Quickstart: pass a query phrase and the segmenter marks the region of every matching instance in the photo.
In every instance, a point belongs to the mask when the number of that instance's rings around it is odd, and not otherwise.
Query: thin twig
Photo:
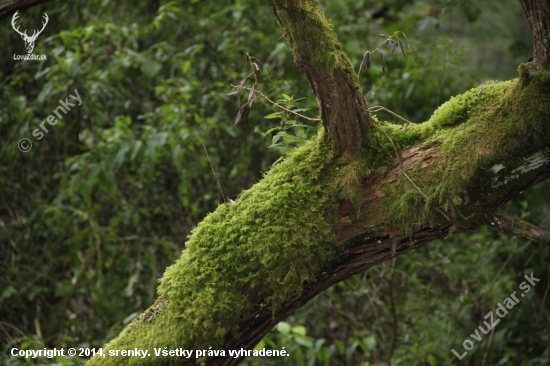
[[[543,310],[544,309],[544,305],[546,297],[550,288],[550,281],[549,282],[548,280],[550,280],[550,265],[549,266],[547,272],[548,273],[547,278],[548,276],[547,281],[548,285],[545,290],[541,303],[541,308],[539,309]]]
[[[307,120],[314,121],[319,121],[322,119],[316,118],[311,118],[298,113],[288,109],[278,104],[270,99],[264,94],[260,91],[256,89],[253,91],[258,94],[272,104],[277,107],[287,112],[294,114],[303,118]],[[250,91],[252,89],[250,88],[241,86],[237,86],[231,85],[236,88],[237,87],[245,89]]]
[[[396,310],[395,302],[393,292],[393,283],[394,271],[396,260],[396,258],[392,258],[392,263],[390,269],[390,277],[388,281],[389,283],[390,304],[393,322],[392,327],[392,337],[391,342],[390,349],[388,353],[388,358],[387,362],[388,366],[391,366],[391,360],[395,349],[397,337],[398,326]]]
[[[397,118],[398,118],[411,125],[415,125],[416,124],[412,122],[399,115],[384,107],[377,105],[378,106],[374,106],[368,109],[369,112],[377,112],[381,110],[386,112],[392,115]]]
[[[392,37],[388,37],[388,39],[380,44],[371,52],[370,51],[370,55],[373,55],[377,50],[380,54],[381,53],[380,48],[382,46],[386,44],[387,44],[388,40],[392,39],[390,38]],[[357,75],[358,79],[359,78],[361,70],[362,70],[363,62],[361,62]]]
[[[491,332],[486,349],[484,353],[482,362],[481,366],[484,366],[486,363],[487,357],[491,346],[494,333],[494,326],[491,331]]]
[[[448,69],[447,65],[448,43],[448,39],[445,44],[444,56],[443,63],[443,73],[440,85],[439,86],[437,99],[437,103],[438,107],[440,105],[441,95],[443,90],[447,75]]]
[[[404,177],[405,176],[414,187],[416,189],[421,193],[426,200],[427,201],[428,201],[428,197],[422,191],[410,178],[403,170]],[[442,214],[449,222],[453,222],[452,221],[441,209],[437,208],[438,212]]]
[[[428,198],[426,194],[417,186],[405,172],[403,172],[404,176],[406,177],[416,190],[418,190],[425,199],[428,200]]]
[[[518,249],[516,249],[511,253],[510,253],[508,257],[505,261],[499,268],[495,275],[494,275],[492,280],[486,291],[485,291],[480,300],[482,304],[485,298],[490,292],[490,291],[496,282],[501,278],[500,275],[501,273],[510,261],[514,256],[516,252],[520,252],[524,250],[529,244],[527,244],[522,247]]]
[[[224,202],[226,202],[227,201],[215,171],[212,163],[209,156],[207,149],[205,145],[200,126],[198,122],[195,117],[195,122],[198,128],[199,135],[201,140],[201,145],[202,143],[207,158],[216,181],[221,194]]]
[[[69,304],[81,283],[86,273],[95,257],[96,253],[96,248],[92,246],[88,251],[84,260],[82,264],[82,267],[78,273],[68,293],[64,296],[51,321],[47,336],[48,340],[56,335],[61,321],[66,310]]]

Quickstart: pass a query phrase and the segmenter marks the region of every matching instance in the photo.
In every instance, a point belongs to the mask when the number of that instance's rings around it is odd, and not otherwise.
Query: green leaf
[[[292,332],[301,336],[306,336],[306,328],[303,326],[300,325],[293,328],[292,327]]]
[[[297,344],[304,346],[308,348],[313,348],[314,344],[313,341],[306,338],[300,337],[296,337],[295,340]]]
[[[269,134],[274,131],[281,130],[281,127],[279,126],[275,127],[270,129],[266,132],[265,133],[263,136],[265,137],[266,136]]]
[[[365,342],[369,350],[372,351],[374,350],[376,345],[376,341],[374,337],[375,336],[371,336],[367,338],[366,338]]]
[[[282,131],[278,133],[274,136],[273,135],[272,143],[273,145],[277,143],[281,138],[282,137],[283,137],[287,134],[283,131]]]
[[[289,95],[283,93],[282,95],[284,99],[285,98],[287,101],[291,101],[292,99],[292,97],[288,96]]]
[[[268,115],[263,118],[267,119],[271,119],[280,118],[280,113],[282,112],[276,112],[278,113],[273,113]]]
[[[282,335],[287,335],[290,333],[291,327],[289,323],[285,322],[281,322],[277,324],[276,328],[278,332],[284,334]]]
[[[65,46],[69,48],[73,47],[75,44],[75,39],[71,31],[61,31],[59,34],[59,36]]]
[[[143,144],[141,140],[136,140],[138,141],[135,141],[132,151],[130,159],[132,161],[134,161]]]
[[[47,82],[42,89],[37,98],[38,103],[42,103],[50,93],[52,90],[54,86],[52,82]]]
[[[183,62],[182,67],[182,73],[185,74],[187,73],[190,67],[191,63],[189,60],[187,60]]]
[[[265,342],[263,338],[254,348],[254,350],[260,350],[264,348],[265,346]]]
[[[161,70],[162,66],[159,62],[152,60],[145,59],[143,63],[141,69],[145,76],[149,77],[147,78],[152,78],[156,76],[159,72]]]

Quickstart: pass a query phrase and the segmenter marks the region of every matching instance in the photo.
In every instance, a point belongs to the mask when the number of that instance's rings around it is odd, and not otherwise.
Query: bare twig
[[[97,250],[95,247],[91,247],[88,251],[84,260],[81,268],[73,282],[71,288],[63,298],[52,319],[49,330],[47,336],[48,340],[54,336],[57,332],[61,321],[65,312],[68,307],[70,302],[75,294],[92,262],[96,255]],[[94,233],[94,237],[99,241],[99,236]]]
[[[397,118],[401,119],[402,120],[410,125],[414,125],[416,124],[412,122],[384,107],[377,105],[378,106],[374,106],[368,109],[369,112],[374,112],[374,113],[382,110],[392,115]]]
[[[428,201],[428,197],[422,191],[410,178],[403,170],[404,177],[405,176],[414,187],[414,188],[418,190],[426,200],[427,201]],[[441,209],[437,208],[438,212],[442,214],[449,222],[453,222],[452,221]]]
[[[493,327],[488,341],[486,349],[483,356],[482,365],[480,366],[484,366],[486,363],[487,357],[491,346],[494,333],[494,327]]]
[[[400,31],[396,31],[393,35],[383,34],[379,34],[380,37],[384,37],[387,39],[380,44],[372,51],[367,50],[364,54],[363,58],[358,71],[357,76],[359,79],[360,73],[364,65],[368,71],[371,63],[370,58],[374,53],[378,51],[380,53],[382,62],[382,72],[385,77],[386,69],[385,62],[383,52],[379,49],[383,46],[387,44],[390,49],[390,56],[394,52],[396,48],[401,48],[402,54],[406,59],[406,56],[403,44],[397,35],[399,33],[403,35],[406,39],[410,41],[406,35]]]
[[[398,328],[398,324],[394,297],[393,290],[393,281],[396,258],[394,257],[391,264],[390,271],[390,277],[388,281],[389,285],[390,303],[390,309],[392,317],[392,336],[391,340],[390,349],[388,353],[388,358],[387,362],[388,366],[391,366],[391,360],[395,349],[397,337]]]
[[[215,171],[212,163],[209,156],[207,149],[205,145],[200,126],[197,120],[195,118],[195,123],[197,124],[199,135],[201,139],[201,142],[203,146],[205,153],[211,168],[221,194],[224,201],[225,202],[227,201]]]
[[[319,121],[322,119],[316,118],[311,118],[298,113],[288,109],[282,106],[268,98],[267,96],[260,91],[256,89],[253,91],[265,99],[270,103],[275,106],[285,111],[296,115],[307,120],[314,121]],[[247,87],[231,85],[235,88],[240,88],[245,89],[251,91],[252,89]]]
[[[403,172],[404,175],[407,179],[413,186],[418,192],[420,192],[423,197],[427,200],[428,200],[428,198],[426,194],[417,186],[405,172]]]
[[[547,271],[548,275],[547,276],[547,282],[548,284],[546,288],[541,302],[541,306],[540,308],[541,310],[544,309],[544,305],[546,297],[550,288],[550,264]]]

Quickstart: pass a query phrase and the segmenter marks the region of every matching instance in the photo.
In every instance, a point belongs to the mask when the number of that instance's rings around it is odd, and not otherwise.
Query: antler
[[[19,15],[18,16],[18,11],[16,11],[12,18],[12,23],[11,23],[14,30],[22,36],[28,37],[27,33],[26,35],[26,29],[25,32],[23,33],[19,31],[19,27],[16,28],[16,26],[15,22]]]
[[[45,17],[45,22],[42,23],[43,25],[42,29],[38,31],[39,30],[34,30],[33,35],[30,37],[28,38],[35,40],[45,28],[47,24],[49,19],[46,13],[45,12],[44,19]]]
[[[46,13],[44,14],[45,22],[43,22],[43,26],[41,30],[39,31],[37,35],[41,33],[45,28],[48,23],[49,18]]]

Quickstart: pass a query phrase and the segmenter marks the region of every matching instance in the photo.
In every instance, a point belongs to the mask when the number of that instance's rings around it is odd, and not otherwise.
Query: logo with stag
[[[19,34],[20,34],[25,43],[25,47],[28,55],[14,55],[14,60],[20,59],[33,60],[43,60],[47,59],[46,55],[31,55],[34,49],[35,43],[38,37],[42,32],[45,28],[48,23],[49,18],[46,13],[44,13],[42,27],[40,30],[35,29],[30,37],[27,33],[27,29],[23,32],[19,31],[20,26],[16,26],[16,21],[19,16],[18,11],[16,11],[12,18],[12,22],[11,23],[14,30]]]

